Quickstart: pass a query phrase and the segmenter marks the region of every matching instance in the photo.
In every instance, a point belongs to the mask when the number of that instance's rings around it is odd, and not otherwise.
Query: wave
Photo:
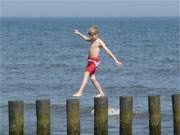
[[[174,57],[169,57],[161,59],[160,62],[163,63],[179,63],[179,60],[177,55],[176,57],[172,58]]]
[[[120,109],[118,108],[108,108],[108,116],[119,116],[120,113]],[[144,114],[144,112],[140,112],[133,110],[133,115],[137,115]],[[94,114],[94,109],[92,109],[91,112],[91,114]]]
[[[55,63],[47,65],[47,69],[56,68],[68,67],[69,65],[65,63]]]

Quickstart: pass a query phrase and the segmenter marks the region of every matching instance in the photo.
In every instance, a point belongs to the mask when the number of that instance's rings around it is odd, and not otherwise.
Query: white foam
[[[117,108],[108,108],[108,116],[114,116],[119,115],[119,109]],[[94,109],[92,109],[91,112],[91,114],[94,114]]]
[[[120,114],[120,109],[118,108],[108,108],[108,116],[116,116]],[[133,110],[133,114],[142,114],[142,112],[140,112]],[[92,109],[91,112],[91,114],[94,114],[94,109]]]

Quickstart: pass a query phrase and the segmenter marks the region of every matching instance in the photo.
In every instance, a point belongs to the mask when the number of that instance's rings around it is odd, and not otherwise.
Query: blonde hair
[[[97,36],[100,32],[99,28],[95,25],[94,25],[90,27],[88,32],[94,35],[96,34]]]

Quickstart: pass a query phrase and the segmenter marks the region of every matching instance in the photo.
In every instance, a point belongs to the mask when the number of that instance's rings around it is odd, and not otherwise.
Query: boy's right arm
[[[122,62],[117,59],[114,54],[110,51],[102,40],[100,40],[100,43],[102,47],[109,56],[111,56],[114,61],[118,66],[122,66],[123,65]]]
[[[86,36],[80,32],[78,31],[80,30],[74,30],[75,35],[76,34],[86,41],[90,41],[90,39]]]

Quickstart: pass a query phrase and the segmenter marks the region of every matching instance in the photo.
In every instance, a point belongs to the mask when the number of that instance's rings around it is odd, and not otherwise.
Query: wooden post
[[[23,135],[24,133],[24,102],[22,101],[10,101],[8,102],[9,110],[9,135]]]
[[[94,134],[97,135],[108,135],[108,101],[107,97],[102,97],[96,98],[95,96],[94,101]]]
[[[150,96],[148,97],[149,111],[149,125],[150,135],[160,135],[161,133],[161,118],[160,103],[160,96]]]
[[[67,121],[67,135],[80,135],[80,113],[79,104],[79,100],[77,99],[70,99],[66,101],[66,105]]]
[[[180,135],[180,95],[172,95],[172,100],[173,114],[174,128],[174,135]]]
[[[132,128],[133,112],[133,97],[131,96],[124,96],[120,97],[120,125],[119,134],[122,135],[132,135]]]
[[[51,130],[51,109],[50,100],[36,100],[36,108],[37,124],[37,135],[50,135],[51,133],[50,134]]]

